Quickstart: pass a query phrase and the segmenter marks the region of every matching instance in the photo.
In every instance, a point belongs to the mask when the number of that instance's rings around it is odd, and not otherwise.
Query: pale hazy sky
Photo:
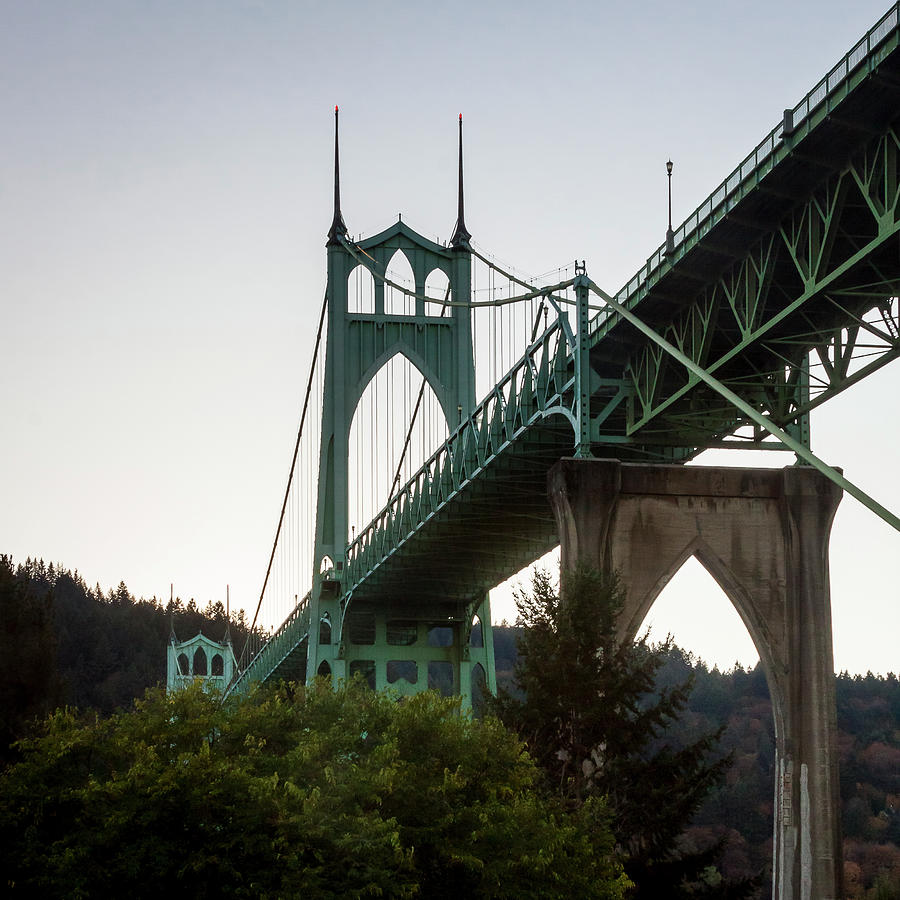
[[[184,599],[223,600],[229,582],[233,606],[253,607],[261,587],[295,435],[325,272],[325,235],[331,220],[332,109],[341,104],[343,213],[352,233],[375,234],[398,215],[426,236],[448,238],[455,219],[456,115],[466,114],[466,223],[480,245],[526,272],[539,273],[583,256],[595,282],[616,291],[664,239],[666,158],[675,160],[673,216],[680,223],[888,7],[883,1],[657,3],[559,2],[366,3],[0,0],[0,301],[3,313],[0,346],[0,552],[60,562],[107,589],[122,580],[138,595],[168,597],[170,582]],[[900,592],[896,575],[900,536],[847,496],[837,514],[831,553],[836,666],[854,671],[900,671]],[[898,396],[900,365],[896,364],[812,414],[813,450],[896,512],[900,509]],[[651,614],[657,627],[720,666],[754,658],[745,633],[715,617],[737,618],[707,577],[696,587],[684,569]],[[495,617],[515,617],[508,605],[498,601]]]

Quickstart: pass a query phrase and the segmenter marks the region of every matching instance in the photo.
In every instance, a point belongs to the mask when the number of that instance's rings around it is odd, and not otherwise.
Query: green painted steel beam
[[[589,284],[583,268],[576,267],[576,276],[574,284],[577,301],[577,322],[574,358],[575,378],[574,387],[576,400],[577,422],[577,433],[575,458],[591,458],[591,416],[590,411],[591,385],[589,345],[590,337],[589,310]]]
[[[900,140],[892,127],[864,147],[838,174],[821,186],[770,233],[759,239],[748,255],[717,276],[679,316],[666,324],[663,335],[710,374],[762,350],[778,360],[772,344],[777,343],[792,355],[779,357],[785,366],[797,368],[806,352],[833,343],[835,334],[846,328],[872,328],[863,318],[866,308],[877,309],[886,297],[895,296],[900,288],[900,278],[894,271],[891,278],[879,270],[876,260],[900,234],[900,189]],[[629,425],[629,433],[636,433],[683,399],[697,384],[696,377],[675,385],[666,382],[667,356],[651,343],[634,355],[630,364],[638,411]],[[830,295],[844,290],[848,277],[861,277],[868,272],[869,294],[853,297],[854,309],[843,309]],[[833,371],[828,391],[831,397],[860,377],[847,375],[846,368]],[[796,396],[794,419],[812,408],[809,397]],[[785,299],[780,293],[793,282],[800,285],[799,293]],[[897,337],[881,334],[886,353],[891,354]],[[771,387],[761,373],[755,389],[765,390]],[[872,290],[880,280],[880,292]],[[805,310],[817,307],[815,315]]]
[[[894,528],[900,532],[900,519],[868,494],[845,478],[841,473],[818,458],[805,446],[754,409],[741,398],[671,344],[591,281],[591,290],[599,296],[614,310],[642,333],[690,371],[697,379],[704,382],[746,416],[777,438],[799,457],[815,468]]]

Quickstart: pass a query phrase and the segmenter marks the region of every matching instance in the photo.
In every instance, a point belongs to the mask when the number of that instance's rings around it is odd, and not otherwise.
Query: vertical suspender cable
[[[423,375],[422,381],[414,409],[410,418],[410,423],[403,446],[395,475],[390,489],[388,493],[388,503],[394,495],[394,492],[399,484],[401,477],[403,463],[411,440],[413,431],[423,398],[427,380]],[[446,303],[449,297],[450,291],[450,286],[448,282],[440,317],[443,317],[447,309]],[[449,430],[452,430],[452,424],[448,423]],[[426,418],[430,418],[426,412]],[[420,434],[423,430],[420,427]]]

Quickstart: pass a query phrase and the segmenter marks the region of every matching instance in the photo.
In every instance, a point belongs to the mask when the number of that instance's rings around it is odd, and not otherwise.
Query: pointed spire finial
[[[230,585],[226,585],[226,625],[224,638],[223,642],[231,645],[232,641],[230,630]]]
[[[326,246],[340,245],[340,238],[346,237],[347,229],[341,213],[340,202],[339,146],[339,108],[335,104],[335,150],[334,173],[334,214],[332,223],[327,236],[328,240]]]
[[[170,600],[169,604],[170,622],[170,643],[176,643],[177,639],[174,628],[174,584],[170,582]]]
[[[450,240],[451,246],[455,248],[464,247],[468,245],[471,235],[466,228],[464,220],[463,162],[463,141],[462,128],[463,120],[462,113],[459,113],[459,160],[458,183],[458,216],[453,235]]]

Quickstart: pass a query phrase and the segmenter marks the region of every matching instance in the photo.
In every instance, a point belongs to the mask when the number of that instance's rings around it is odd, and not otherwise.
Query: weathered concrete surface
[[[828,551],[831,524],[843,492],[812,468],[746,469],[627,464],[612,460],[563,459],[549,472],[548,489],[560,537],[562,575],[579,563],[618,572],[627,598],[618,627],[621,639],[632,639],[659,593],[688,557],[696,556],[731,599],[761,655],[771,694],[776,730],[776,764],[773,897],[779,900],[835,900],[843,896]]]

